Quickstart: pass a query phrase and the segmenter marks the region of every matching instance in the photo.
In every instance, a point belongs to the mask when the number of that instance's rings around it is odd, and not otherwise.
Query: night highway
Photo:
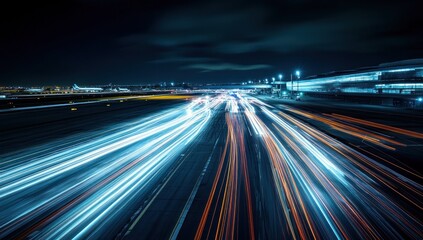
[[[419,162],[423,153],[423,111],[418,111],[314,99],[305,97],[303,101],[273,98],[262,95],[250,95],[235,91],[216,93],[129,97],[94,101],[80,105],[67,104],[0,111],[0,239],[313,239],[422,239],[422,171]]]
[[[421,1],[394,1],[372,0],[359,1],[315,0],[288,1],[192,0],[173,1],[95,0],[66,0],[62,1],[5,1],[0,10],[0,225],[0,240],[28,239],[41,240],[83,239],[108,240],[293,239],[423,239],[423,45]]]

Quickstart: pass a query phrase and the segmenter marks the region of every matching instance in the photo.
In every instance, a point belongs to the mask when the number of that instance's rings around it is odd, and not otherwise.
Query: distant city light
[[[404,68],[406,69],[401,69],[389,70],[388,72],[392,73],[399,72],[414,71],[416,70],[413,68]]]
[[[282,81],[283,76],[284,75],[280,74],[278,76],[280,81],[281,79]]]
[[[420,96],[417,100],[420,102],[422,102],[423,100],[422,96],[421,98]]]

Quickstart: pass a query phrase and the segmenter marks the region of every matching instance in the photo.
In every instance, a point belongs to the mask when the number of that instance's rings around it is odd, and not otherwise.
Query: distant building
[[[423,96],[423,59],[414,59],[390,63],[380,64],[379,66],[362,68],[356,70],[336,72],[313,76],[307,78],[286,83],[286,87],[288,91],[312,93],[316,94],[320,93],[325,94],[360,94],[383,95],[404,95]]]

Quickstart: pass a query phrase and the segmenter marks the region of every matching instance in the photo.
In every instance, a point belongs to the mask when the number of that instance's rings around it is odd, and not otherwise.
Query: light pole
[[[299,90],[299,81],[298,81],[300,78],[301,73],[298,69],[297,71],[296,69],[295,74],[297,78],[297,93]],[[291,78],[291,99],[293,99],[294,91],[293,79],[292,72],[290,76]]]
[[[282,81],[281,83],[283,76],[284,75],[280,74],[278,75],[280,82],[280,91],[279,94],[281,98],[282,96]]]
[[[299,99],[299,93],[300,95],[299,90],[299,81],[301,74],[302,73],[298,70],[297,69],[295,73],[297,77],[297,94],[296,99],[298,97]]]
[[[294,92],[293,80],[292,73],[290,74],[291,82],[291,99],[293,99],[293,90]]]
[[[299,91],[299,81],[301,73],[298,69],[296,72],[297,80],[297,94]]]

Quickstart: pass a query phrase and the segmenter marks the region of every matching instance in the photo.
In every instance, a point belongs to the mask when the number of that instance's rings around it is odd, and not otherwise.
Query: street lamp
[[[298,70],[297,69],[295,73],[297,77],[299,80],[301,72]]]
[[[282,74],[279,74],[278,77],[280,81],[280,97],[282,97],[282,81],[281,83],[283,76]]]
[[[297,77],[297,95],[299,92],[299,81],[301,73],[299,70],[295,70],[297,71],[295,73]]]
[[[294,90],[293,79],[292,72],[291,74],[291,99],[293,99]],[[297,90],[298,92],[298,87],[299,87],[298,83],[298,79],[300,78],[301,73],[298,69],[297,71],[296,69],[295,74],[297,77]]]

